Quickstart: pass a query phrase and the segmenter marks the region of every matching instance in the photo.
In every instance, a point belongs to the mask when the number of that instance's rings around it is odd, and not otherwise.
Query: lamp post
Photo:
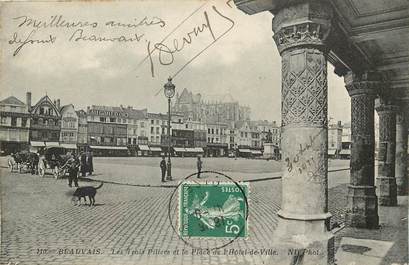
[[[171,99],[175,94],[175,86],[172,82],[172,78],[170,76],[167,83],[164,86],[164,93],[165,95],[168,99],[168,126],[167,131],[168,145],[168,149],[167,174],[167,180],[172,180],[171,173],[171,154],[170,156],[171,150],[171,137],[170,133],[171,119]]]

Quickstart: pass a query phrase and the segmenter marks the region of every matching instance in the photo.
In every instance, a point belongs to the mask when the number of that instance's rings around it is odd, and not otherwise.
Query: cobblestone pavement
[[[168,213],[168,204],[173,188],[159,187],[137,187],[130,185],[119,185],[107,183],[98,191],[95,207],[72,205],[70,199],[73,188],[70,190],[65,179],[42,178],[28,174],[8,173],[5,168],[0,168],[2,198],[1,213],[2,218],[1,263],[38,264],[207,264],[261,264],[264,257],[255,255],[224,255],[232,249],[268,249],[272,242],[272,235],[276,224],[281,195],[280,180],[270,180],[251,183],[249,218],[249,237],[245,239],[238,239],[221,250],[220,254],[209,255],[201,253],[192,255],[192,248],[184,244],[173,230],[169,222]],[[329,190],[329,208],[334,216],[333,221],[342,222],[342,215],[346,202],[346,184],[338,184]],[[105,168],[97,164],[97,174],[94,178],[127,183],[126,175],[135,168],[121,169],[110,166]],[[195,240],[193,245],[203,248],[210,248],[217,243],[210,240]],[[139,168],[137,174],[146,174],[145,179],[152,179],[157,169]],[[150,249],[171,252],[152,255],[147,253]],[[332,177],[345,179],[345,170]],[[80,182],[80,185],[98,185],[98,183],[90,183]],[[179,255],[172,255],[173,250],[180,250]],[[186,255],[182,255],[182,249],[188,251]],[[180,173],[176,167],[175,176]]]

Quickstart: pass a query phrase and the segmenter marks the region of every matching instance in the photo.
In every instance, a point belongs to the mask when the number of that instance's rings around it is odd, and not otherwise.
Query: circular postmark
[[[194,173],[184,178],[176,187],[171,194],[168,205],[168,216],[172,229],[183,242],[193,248],[212,250],[223,248],[232,243],[239,238],[246,238],[248,226],[249,206],[247,197],[249,192],[248,183],[241,182],[237,182],[232,178],[223,173],[212,171],[202,171],[198,179],[199,173]],[[202,247],[204,239],[206,247]]]

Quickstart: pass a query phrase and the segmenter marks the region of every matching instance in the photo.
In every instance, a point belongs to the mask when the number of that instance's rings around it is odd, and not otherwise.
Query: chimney
[[[60,109],[60,104],[61,106],[60,101],[60,99],[57,99],[57,105],[56,106],[59,111]]]
[[[27,92],[26,95],[26,104],[29,112],[31,109],[31,92]]]
[[[342,122],[340,121],[338,121],[338,127],[341,127],[342,126]]]

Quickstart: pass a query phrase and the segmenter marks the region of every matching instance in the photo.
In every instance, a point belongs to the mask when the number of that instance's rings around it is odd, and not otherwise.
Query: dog
[[[76,204],[80,205],[81,203],[81,198],[84,198],[85,203],[87,202],[86,199],[87,195],[90,201],[89,206],[95,205],[95,196],[97,192],[97,189],[101,188],[103,186],[103,182],[102,181],[100,185],[96,187],[90,186],[81,187],[77,188],[73,194],[72,201]]]

